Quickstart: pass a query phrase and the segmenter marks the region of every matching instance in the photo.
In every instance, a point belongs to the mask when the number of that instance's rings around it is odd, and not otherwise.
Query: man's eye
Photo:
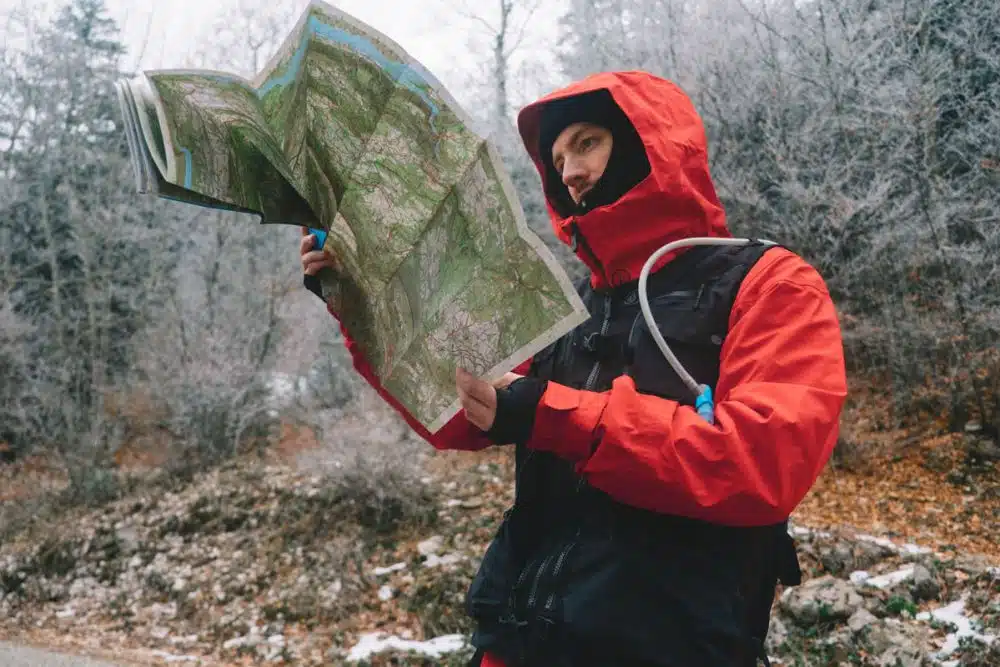
[[[580,148],[583,150],[588,150],[594,146],[597,142],[596,137],[587,137],[582,139],[580,143]]]

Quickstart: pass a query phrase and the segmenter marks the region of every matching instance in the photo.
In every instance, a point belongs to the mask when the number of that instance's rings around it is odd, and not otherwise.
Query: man
[[[798,568],[786,520],[814,482],[834,448],[846,386],[840,327],[824,282],[813,268],[787,249],[756,243],[741,247],[694,247],[666,255],[649,278],[649,297],[656,323],[687,371],[716,390],[715,423],[704,420],[692,407],[695,398],[658,351],[640,313],[636,289],[640,269],[652,253],[668,242],[692,236],[730,237],[710,175],[703,126],[689,99],[674,84],[642,72],[596,74],[527,106],[517,117],[521,138],[539,171],[555,231],[592,270],[580,292],[593,318],[493,386],[460,370],[455,379],[464,410],[436,435],[428,434],[384,391],[357,347],[348,339],[356,368],[436,447],[471,450],[508,442],[516,447],[517,479],[515,504],[508,510],[470,588],[466,607],[476,622],[474,664],[497,666],[692,667],[747,667],[767,658],[762,646],[777,580],[797,584]],[[312,250],[308,235],[301,246],[306,280],[336,260]]]

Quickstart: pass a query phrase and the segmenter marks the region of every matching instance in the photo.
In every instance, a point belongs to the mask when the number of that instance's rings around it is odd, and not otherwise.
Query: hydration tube
[[[705,384],[699,384],[681,364],[665,341],[656,324],[648,301],[647,284],[649,273],[658,260],[667,253],[680,248],[703,245],[730,246],[741,246],[756,242],[772,245],[777,245],[773,242],[762,239],[745,239],[706,237],[691,237],[669,243],[661,247],[648,258],[640,273],[638,287],[638,295],[643,316],[650,333],[663,355],[695,397],[695,408],[698,414],[714,425],[714,401],[711,387]]]

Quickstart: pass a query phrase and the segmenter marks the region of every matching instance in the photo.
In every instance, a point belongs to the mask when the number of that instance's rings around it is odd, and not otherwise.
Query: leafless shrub
[[[326,486],[336,489],[353,503],[362,524],[380,531],[404,521],[412,525],[432,522],[437,510],[430,501],[430,491],[423,480],[422,463],[431,451],[428,444],[414,435],[404,421],[370,389],[360,390],[355,400],[341,408],[316,414],[315,422],[319,428],[320,448],[301,452],[298,465],[322,475]]]

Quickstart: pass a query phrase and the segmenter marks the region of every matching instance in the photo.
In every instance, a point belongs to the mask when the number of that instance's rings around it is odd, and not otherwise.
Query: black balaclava
[[[541,113],[539,133],[539,150],[546,172],[546,193],[553,207],[560,216],[579,215],[614,202],[643,180],[650,172],[650,167],[642,141],[630,120],[616,103],[608,90],[601,89],[546,103]],[[613,147],[603,175],[587,194],[580,206],[573,201],[552,160],[552,147],[559,134],[568,126],[578,122],[588,122],[607,128],[612,133]]]

